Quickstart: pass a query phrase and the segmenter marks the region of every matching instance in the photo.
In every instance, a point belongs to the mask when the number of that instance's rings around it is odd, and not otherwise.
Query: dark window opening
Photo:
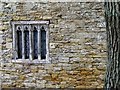
[[[33,53],[33,57],[34,59],[38,59],[38,34],[37,29],[38,28],[34,27],[33,36],[33,42],[34,46]]]
[[[18,52],[18,58],[21,59],[22,57],[22,32],[21,31],[17,31],[17,45],[18,49],[17,47],[18,51],[17,54]]]
[[[29,32],[30,31],[26,30],[24,32],[24,37],[25,41],[24,39],[25,43],[24,41],[25,46],[24,50],[25,48],[24,52],[25,50],[25,59],[29,59],[29,51],[30,53],[29,48],[30,50],[29,43]]]
[[[45,59],[46,57],[46,32],[43,27],[41,30],[41,59]]]

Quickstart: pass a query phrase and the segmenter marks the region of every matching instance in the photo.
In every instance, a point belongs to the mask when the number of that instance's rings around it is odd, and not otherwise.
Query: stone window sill
[[[11,60],[12,63],[21,63],[25,64],[23,63],[28,64],[49,64],[51,62],[48,60],[44,59],[40,60],[36,59],[35,60],[23,59],[17,59],[15,60]]]

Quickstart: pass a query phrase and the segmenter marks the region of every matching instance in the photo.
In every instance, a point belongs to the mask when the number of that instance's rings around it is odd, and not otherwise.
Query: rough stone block
[[[43,19],[45,20],[49,19],[48,20],[52,19],[52,16],[43,16]]]
[[[6,48],[11,49],[12,49],[12,43],[7,43],[6,46]]]

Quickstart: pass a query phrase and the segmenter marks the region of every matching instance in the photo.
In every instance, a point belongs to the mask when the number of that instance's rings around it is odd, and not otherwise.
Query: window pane
[[[21,59],[22,57],[22,32],[21,31],[17,31],[17,40],[18,50],[17,54],[18,52],[18,58]]]
[[[46,57],[46,31],[45,30],[41,30],[41,59],[45,59]]]
[[[29,31],[26,30],[24,31],[25,37],[24,36],[25,41],[25,59],[28,59],[29,57]]]
[[[34,41],[33,39],[34,46],[34,50],[33,51],[34,55],[34,59],[37,59],[38,57],[38,41],[37,36],[38,38],[38,33],[36,29],[37,28],[34,28],[33,35]]]

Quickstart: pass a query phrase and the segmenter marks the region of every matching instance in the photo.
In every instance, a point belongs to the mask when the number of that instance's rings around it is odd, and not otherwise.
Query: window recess
[[[24,60],[22,59],[27,60],[48,60],[49,55],[48,44],[48,35],[49,37],[48,26],[49,22],[47,21],[14,21],[12,22],[13,38],[13,54],[14,60]]]

